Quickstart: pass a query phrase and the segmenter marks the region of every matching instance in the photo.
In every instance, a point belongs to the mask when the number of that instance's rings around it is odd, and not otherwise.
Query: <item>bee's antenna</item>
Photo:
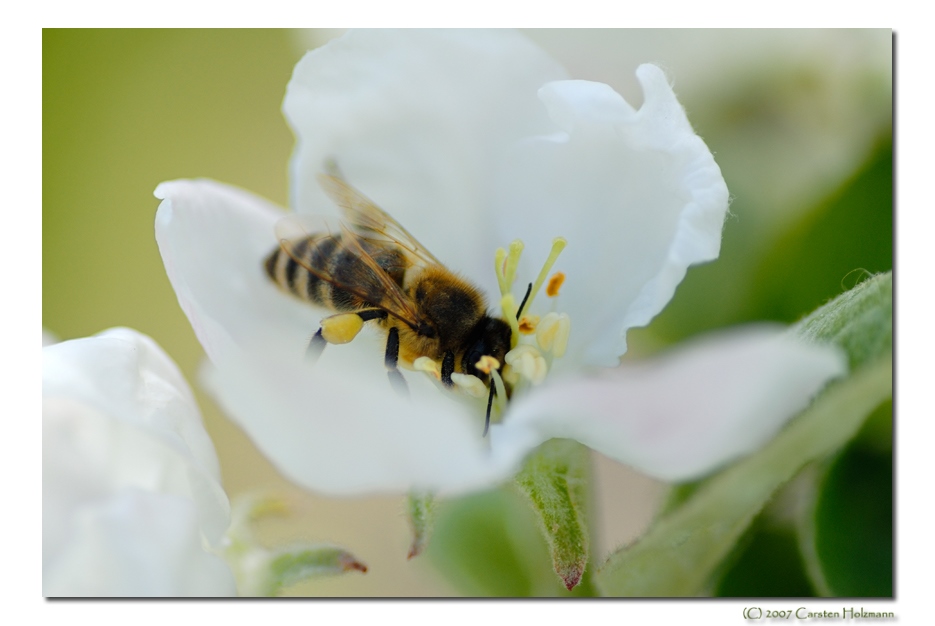
[[[488,432],[493,399],[494,399],[495,389],[496,388],[492,381],[491,381],[486,413],[484,430],[482,436],[485,437]]]
[[[528,300],[530,296],[533,285],[532,283],[529,283],[526,292],[522,301],[517,311],[516,316],[517,320],[519,320],[522,314],[524,307]]]

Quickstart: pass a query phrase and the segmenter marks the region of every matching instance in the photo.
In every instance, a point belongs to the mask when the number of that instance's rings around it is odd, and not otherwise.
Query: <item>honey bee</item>
[[[265,258],[265,272],[281,289],[303,300],[338,312],[324,319],[309,344],[308,355],[317,360],[327,343],[346,343],[354,338],[365,322],[374,321],[387,335],[384,359],[391,384],[403,393],[409,391],[398,366],[410,369],[417,358],[426,356],[437,364],[442,384],[451,387],[454,372],[477,376],[489,389],[484,435],[487,433],[495,387],[488,372],[477,367],[486,355],[501,363],[511,347],[512,331],[508,322],[488,314],[484,294],[475,286],[449,270],[394,219],[350,185],[331,162],[318,178],[321,187],[341,210],[343,219],[337,226],[320,231],[300,216],[287,217],[276,226],[281,245]],[[300,236],[288,233],[300,222]]]

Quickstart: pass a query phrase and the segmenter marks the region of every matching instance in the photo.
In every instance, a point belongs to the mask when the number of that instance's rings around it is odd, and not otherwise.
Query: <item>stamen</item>
[[[503,380],[507,383],[514,387],[519,383],[520,377],[518,373],[514,369],[511,365],[505,364],[501,371]]]
[[[475,368],[484,373],[489,375],[492,370],[496,370],[500,368],[500,362],[494,357],[487,355],[483,355],[479,361],[475,364]]]
[[[524,244],[521,240],[517,239],[510,244],[504,273],[506,285],[509,291],[512,287],[518,266],[520,256],[524,248]]]
[[[550,312],[541,321],[536,332],[536,338],[537,342],[544,352],[551,351],[555,357],[560,357],[564,355],[567,345],[568,339],[570,332],[570,317],[565,313],[560,313]]]
[[[506,258],[507,254],[505,249],[501,247],[496,250],[495,255],[495,272],[500,290],[502,296],[508,293],[510,289],[505,280],[506,262]]]
[[[531,315],[529,316],[524,316],[518,321],[519,332],[526,335],[534,334],[541,318],[537,315]]]
[[[562,237],[558,237],[553,240],[552,249],[535,282],[532,288],[530,297],[526,306],[526,310],[530,310],[534,299],[559,255],[567,244],[567,240]]]
[[[437,380],[441,380],[441,375],[440,368],[437,362],[427,356],[423,356],[417,358],[413,363],[413,369],[419,371],[425,372]]]
[[[552,275],[549,280],[546,287],[546,296],[553,298],[557,296],[562,285],[565,279],[565,274],[559,271]]]
[[[508,292],[501,297],[501,308],[504,320],[511,326],[511,347],[515,347],[518,341],[519,335],[519,331],[518,322],[516,318],[516,313],[515,300],[512,294]]]
[[[498,409],[501,415],[505,412],[506,408],[507,398],[506,389],[503,381],[497,370],[491,371],[492,384],[496,386],[496,396]]]
[[[478,398],[484,397],[487,393],[487,387],[478,377],[471,375],[458,373],[452,373],[452,382],[469,395]]]
[[[548,370],[548,364],[538,349],[533,346],[527,344],[523,344],[508,352],[505,356],[506,362],[520,375],[531,381],[534,385],[538,385],[544,380]]]

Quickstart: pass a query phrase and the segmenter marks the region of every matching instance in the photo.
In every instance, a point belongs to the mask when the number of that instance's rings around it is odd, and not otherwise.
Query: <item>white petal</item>
[[[110,498],[86,504],[75,514],[70,540],[43,568],[43,595],[48,597],[63,596],[118,596],[131,597],[154,596],[236,596],[236,589],[232,573],[222,559],[203,550],[197,515],[192,500],[178,496],[145,492],[129,488]]]
[[[294,207],[300,211],[323,212],[334,210],[317,185],[315,177],[327,157],[334,157],[351,183],[397,219],[446,264],[475,280],[490,293],[496,286],[492,269],[494,249],[510,241],[495,241],[490,227],[491,181],[499,165],[501,151],[523,136],[548,132],[549,120],[535,93],[546,82],[565,78],[564,70],[522,35],[508,30],[363,30],[353,31],[306,55],[296,67],[287,91],[283,109],[299,140],[291,164]]]
[[[210,180],[180,180],[160,184],[154,194],[163,200],[156,213],[156,238],[170,282],[199,340],[212,360],[222,359],[227,351],[234,350],[247,338],[268,332],[271,341],[301,341],[279,331],[279,319],[314,331],[317,320],[310,309],[281,304],[283,298],[265,275],[262,265],[264,257],[278,245],[274,230],[275,224],[284,214],[280,209],[245,191]],[[265,319],[268,324],[257,324]]]
[[[65,541],[71,512],[88,500],[98,498],[127,486],[189,497],[194,501],[202,530],[210,541],[217,543],[229,524],[229,503],[220,483],[219,463],[189,388],[174,364],[151,339],[128,329],[115,329],[94,337],[68,341],[43,348],[43,454],[44,550],[51,554]]]
[[[645,93],[644,105],[637,111],[607,85],[583,81],[562,81],[547,84],[538,92],[554,123],[553,132],[518,143],[510,161],[500,167],[501,178],[496,208],[500,238],[508,239],[530,230],[537,236],[524,238],[526,272],[532,277],[546,257],[553,237],[564,236],[569,243],[555,267],[567,275],[557,308],[568,312],[574,322],[566,357],[557,363],[558,369],[582,363],[612,367],[626,348],[626,329],[648,323],[667,303],[690,264],[711,260],[718,255],[722,225],[728,206],[728,193],[720,171],[703,141],[694,134],[661,69],[645,64],[636,71]]]
[[[533,392],[513,404],[503,428],[516,438],[535,436],[541,441],[554,437],[572,438],[652,476],[668,481],[681,481],[697,478],[740,456],[754,451],[766,443],[788,419],[799,413],[828,380],[846,372],[846,361],[836,349],[798,343],[776,329],[756,327],[703,339],[657,361],[633,365],[626,364],[598,378],[566,381]]]
[[[533,443],[523,439],[492,454],[482,436],[485,399],[465,399],[465,405],[440,390],[420,372],[405,372],[412,400],[394,394],[383,367],[383,339],[368,333],[346,346],[328,346],[314,368],[299,362],[286,362],[256,348],[247,359],[229,359],[205,371],[205,382],[229,414],[286,476],[299,484],[321,492],[342,495],[382,492],[403,492],[412,488],[453,493],[490,486],[512,475]],[[346,349],[360,343],[364,354]]]

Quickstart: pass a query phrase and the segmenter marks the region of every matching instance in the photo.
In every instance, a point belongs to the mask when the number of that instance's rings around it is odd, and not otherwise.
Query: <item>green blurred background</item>
[[[370,573],[305,583],[291,590],[300,595],[429,595],[484,592],[449,568],[449,583],[437,576],[428,558],[407,562],[408,532],[400,498],[326,499],[292,488],[198,389],[196,372],[203,355],[167,281],[154,239],[155,186],[163,180],[205,176],[243,187],[285,206],[288,193],[287,166],[293,140],[279,109],[292,68],[304,52],[340,34],[336,31],[234,30],[43,30],[43,326],[62,339],[86,336],[113,326],[130,326],[152,336],[178,363],[194,387],[219,454],[225,486],[231,496],[261,490],[287,494],[294,506],[294,516],[265,523],[262,535],[271,543],[296,538],[330,540],[344,545],[370,566]],[[731,191],[732,203],[719,261],[691,270],[670,307],[647,328],[632,332],[629,358],[640,357],[692,334],[741,322],[764,319],[792,322],[871,273],[892,269],[892,36],[889,30],[678,31],[550,30],[527,32],[577,77],[609,83],[635,105],[642,99],[632,71],[641,62],[655,62],[665,68],[693,124],[713,151]],[[665,487],[595,455],[597,556],[633,539],[651,519]],[[828,482],[850,486],[861,480],[891,495],[891,458],[875,444],[854,454],[873,454],[881,470],[868,477],[844,456],[834,467]],[[785,544],[774,523],[763,520],[746,544],[755,549]],[[487,519],[506,514],[515,505],[498,492],[472,509],[488,511]],[[722,580],[719,591],[744,596],[736,581],[751,578],[747,574]],[[498,524],[492,523],[491,535],[478,535],[478,545],[491,545]],[[859,580],[839,589],[863,589]],[[879,479],[889,466],[890,482]],[[443,518],[439,542],[447,537]],[[849,497],[845,489],[828,497]]]

